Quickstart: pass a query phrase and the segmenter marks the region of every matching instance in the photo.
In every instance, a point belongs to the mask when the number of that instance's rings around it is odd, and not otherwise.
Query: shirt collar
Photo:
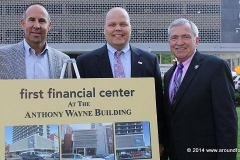
[[[185,67],[186,65],[189,66],[189,65],[192,60],[192,59],[196,52],[196,49],[194,52],[186,61],[182,62],[182,63]],[[181,62],[177,61],[177,65]]]
[[[24,40],[24,47],[26,55],[29,57],[31,54],[30,50],[34,50],[34,49],[30,47],[30,46],[27,42],[25,38]],[[44,49],[39,55],[44,55],[48,50],[48,48],[47,41]]]
[[[111,45],[107,43],[107,48],[109,52],[110,50],[110,53],[114,55],[114,54],[117,50],[111,46]],[[125,55],[130,49],[130,48],[129,44],[125,46],[121,51],[125,52],[122,54]]]

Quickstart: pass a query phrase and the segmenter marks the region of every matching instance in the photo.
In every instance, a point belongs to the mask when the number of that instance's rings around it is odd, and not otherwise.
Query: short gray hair
[[[193,22],[188,20],[184,18],[180,18],[175,20],[170,24],[170,25],[168,29],[168,35],[170,38],[170,30],[173,26],[177,26],[182,24],[189,23],[191,26],[192,31],[194,35],[194,37],[198,37],[199,32],[197,27]]]

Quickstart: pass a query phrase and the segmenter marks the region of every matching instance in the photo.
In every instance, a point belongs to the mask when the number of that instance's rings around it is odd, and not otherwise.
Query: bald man
[[[65,60],[69,59],[69,56],[59,51],[48,46],[46,41],[48,32],[49,32],[52,26],[50,19],[49,13],[43,5],[39,3],[33,3],[28,6],[23,13],[23,17],[20,22],[24,33],[24,40],[16,44],[8,45],[0,48],[0,79],[48,79],[50,78],[55,79],[59,79],[61,74],[62,67]]]
[[[108,11],[105,18],[104,33],[106,41],[106,44],[100,48],[87,53],[85,53],[77,57],[77,64],[79,72],[82,78],[120,78],[143,77],[153,77],[155,80],[156,105],[158,114],[158,125],[160,142],[162,145],[164,136],[163,136],[161,128],[163,127],[162,117],[163,117],[162,113],[163,101],[162,82],[158,59],[156,55],[145,51],[135,47],[129,44],[132,28],[129,15],[127,11],[123,8],[119,7],[114,7]],[[121,53],[116,61],[116,53]],[[121,69],[120,74],[115,68]],[[160,145],[161,151],[164,148]]]

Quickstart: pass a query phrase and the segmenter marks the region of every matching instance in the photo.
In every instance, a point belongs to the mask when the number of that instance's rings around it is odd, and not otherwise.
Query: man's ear
[[[196,48],[198,46],[200,39],[200,37],[197,37],[195,38],[196,42]]]
[[[25,22],[23,18],[20,22],[21,24],[22,29],[24,30],[25,28]]]
[[[105,29],[104,27],[103,32],[104,36],[106,36],[105,33]]]
[[[49,32],[52,26],[52,22],[50,21],[49,23],[48,30]]]

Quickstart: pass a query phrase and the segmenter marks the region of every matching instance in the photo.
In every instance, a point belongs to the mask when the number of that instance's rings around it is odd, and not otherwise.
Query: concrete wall
[[[226,0],[222,0],[221,9],[221,30],[222,28],[221,35],[222,43],[240,43],[240,0],[232,0],[230,1]],[[240,45],[240,44],[235,44],[239,47]]]

